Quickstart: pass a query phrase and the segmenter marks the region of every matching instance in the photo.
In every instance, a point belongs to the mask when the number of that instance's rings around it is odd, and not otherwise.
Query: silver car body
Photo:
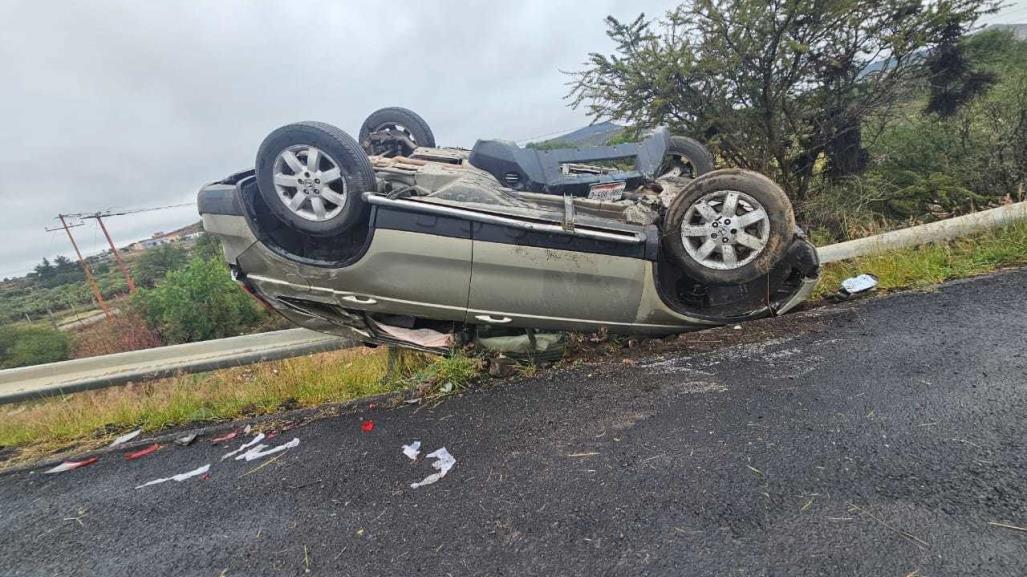
[[[659,242],[653,203],[594,201],[515,192],[504,188],[494,177],[467,164],[465,151],[450,149],[419,149],[412,159],[372,157],[380,190],[363,193],[372,210],[367,237],[348,259],[301,258],[262,231],[252,172],[242,173],[201,189],[199,204],[205,230],[221,239],[226,258],[238,280],[265,303],[300,326],[350,336],[366,342],[395,342],[396,338],[381,331],[376,318],[401,316],[453,323],[454,327],[485,325],[565,331],[595,331],[663,335],[787,312],[808,297],[816,282],[815,252],[798,231],[794,246],[808,261],[800,278],[771,294],[742,298],[738,307],[711,311],[684,306],[667,297],[660,284]],[[405,198],[384,193],[398,182],[429,193]],[[672,189],[677,182],[671,177],[663,188]]]

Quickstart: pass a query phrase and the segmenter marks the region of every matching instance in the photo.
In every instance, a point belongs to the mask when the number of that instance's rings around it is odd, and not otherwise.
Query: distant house
[[[158,232],[153,234],[151,238],[141,240],[134,243],[129,246],[130,250],[137,252],[143,251],[163,245],[175,242],[179,239],[177,235],[169,235],[162,232]]]
[[[129,250],[136,252],[140,252],[163,245],[178,242],[184,240],[193,240],[198,238],[202,233],[202,223],[195,223],[168,233],[160,232],[156,232],[149,238],[138,241],[128,246]]]

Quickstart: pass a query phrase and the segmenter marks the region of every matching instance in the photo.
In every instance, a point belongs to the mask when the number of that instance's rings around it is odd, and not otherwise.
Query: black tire
[[[435,147],[436,143],[433,133],[425,120],[418,114],[408,109],[400,107],[388,107],[373,112],[363,123],[359,132],[359,141],[369,155],[377,153],[370,145],[369,139],[370,133],[402,127],[402,131],[418,146],[427,147]],[[408,154],[413,150],[406,150]]]
[[[697,178],[714,170],[714,160],[712,154],[706,146],[694,139],[683,136],[672,136],[667,152],[668,162],[664,172],[676,167],[682,168],[682,176],[688,176],[692,178]]]
[[[375,175],[369,159],[357,142],[342,130],[329,124],[317,122],[301,122],[284,126],[270,133],[261,144],[256,159],[256,172],[258,188],[263,199],[273,214],[291,228],[315,236],[332,236],[348,230],[354,226],[366,222],[369,208],[361,193],[375,189]],[[341,205],[341,210],[331,218],[317,221],[304,218],[289,208],[277,191],[274,181],[275,162],[279,155],[288,148],[303,145],[316,147],[326,155],[338,166],[342,177],[329,186],[336,192],[345,191],[345,200]]]
[[[704,175],[690,182],[672,202],[664,218],[661,233],[663,247],[677,265],[681,267],[687,275],[702,283],[716,285],[738,284],[752,281],[769,273],[785,254],[790,246],[796,227],[792,205],[783,190],[770,179],[760,173],[739,169],[722,169]],[[685,248],[681,227],[689,208],[700,199],[720,191],[736,191],[747,195],[760,204],[766,212],[769,225],[766,242],[760,251],[753,251],[754,255],[748,262],[736,268],[726,269],[713,268],[695,259]]]

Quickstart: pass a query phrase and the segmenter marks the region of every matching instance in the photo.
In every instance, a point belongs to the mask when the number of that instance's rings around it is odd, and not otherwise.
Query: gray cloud
[[[522,3],[390,2],[105,2],[71,3],[5,2],[0,9],[0,57],[5,81],[0,100],[4,124],[0,137],[0,211],[5,241],[0,247],[0,277],[25,272],[42,257],[71,253],[63,234],[43,232],[57,213],[155,206],[192,200],[199,185],[251,164],[263,135],[283,123],[311,119],[331,122],[352,133],[373,109],[388,105],[410,106],[428,119],[442,144],[466,145],[483,136],[523,139],[581,126],[587,119],[562,101],[566,79],[559,70],[575,69],[591,51],[610,47],[602,20],[608,13],[630,18],[639,12],[660,13],[672,2],[608,0],[584,3],[543,1]],[[196,220],[192,208],[114,218],[109,224],[119,244]],[[92,224],[74,230],[90,253],[102,247],[103,240]]]
[[[238,1],[57,3],[7,0],[0,8],[0,69],[4,81],[0,96],[0,220],[5,236],[0,248],[0,277],[25,272],[42,257],[71,253],[64,236],[43,231],[57,213],[154,206],[192,200],[200,185],[252,164],[257,145],[266,133],[283,123],[310,119],[328,121],[354,133],[367,113],[385,105],[404,105],[427,117],[442,144],[468,146],[479,136],[521,140],[576,128],[588,122],[583,113],[566,107],[564,70],[575,70],[590,52],[611,49],[602,20],[608,13],[626,19],[643,12],[656,16],[674,4],[673,0],[633,0],[498,2],[386,2],[364,1],[244,2]],[[115,218],[109,224],[120,244],[196,220],[192,208]],[[103,239],[91,224],[75,230],[89,253],[101,248]]]

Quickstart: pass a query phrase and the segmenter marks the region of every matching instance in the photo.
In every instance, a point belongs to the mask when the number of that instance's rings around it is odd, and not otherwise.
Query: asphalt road
[[[0,476],[0,575],[397,575],[872,575],[876,576],[1027,575],[1027,532],[994,524],[1027,527],[1027,309],[1024,305],[1027,269],[951,285],[929,294],[907,294],[836,306],[743,326],[693,334],[656,352],[639,353],[633,364],[616,359],[595,361],[477,390],[432,408],[361,409],[313,421],[271,441],[300,438],[301,444],[274,461],[217,462],[225,450],[202,440],[188,448],[170,447],[132,463],[110,454],[91,467],[55,475],[21,472]],[[408,485],[433,471],[426,461],[409,462],[399,447],[418,438],[429,451],[444,445],[458,462],[438,483],[413,490]],[[212,462],[210,477],[135,489],[139,483],[196,468]],[[374,431],[361,432],[363,418],[374,419]]]

